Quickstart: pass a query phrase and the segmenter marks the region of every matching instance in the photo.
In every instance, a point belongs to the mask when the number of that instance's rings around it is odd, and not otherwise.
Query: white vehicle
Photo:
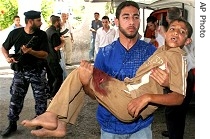
[[[156,17],[159,21],[159,22],[163,21],[166,17],[168,8],[173,7],[178,7],[182,11],[182,15],[192,26],[195,31],[195,24],[194,20],[195,16],[195,0],[132,0],[138,3],[140,7],[140,14],[141,22],[139,32],[142,36],[144,36],[148,33],[149,33],[149,30],[147,30],[146,25],[147,25],[146,20],[149,15],[152,15]],[[192,35],[192,43],[190,44],[191,46],[184,47],[185,51],[187,52],[189,56],[188,63],[188,68],[191,69],[195,68],[195,34],[194,32]],[[87,2],[111,2],[112,9],[116,8],[122,1],[123,0],[84,0]],[[141,38],[144,39],[143,37]]]

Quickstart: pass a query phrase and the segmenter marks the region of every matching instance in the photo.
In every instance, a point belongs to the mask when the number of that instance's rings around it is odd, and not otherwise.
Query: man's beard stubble
[[[37,27],[37,26],[33,24],[34,25],[30,28],[35,32],[37,31],[40,30],[40,27]]]
[[[130,39],[131,39],[135,38],[138,32],[138,30],[136,30],[134,34],[129,34],[125,31],[127,30],[124,30],[119,24],[119,28],[118,26],[120,32],[126,37]]]

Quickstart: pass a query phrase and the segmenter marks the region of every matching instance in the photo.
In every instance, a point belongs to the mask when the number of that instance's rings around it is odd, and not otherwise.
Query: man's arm
[[[95,53],[97,54],[99,50],[100,36],[99,31],[98,29],[96,33],[95,46]]]
[[[159,82],[157,83],[164,87],[169,87],[169,69],[167,65],[167,63],[164,65],[166,65],[166,69],[164,70],[161,69],[157,67],[158,68],[153,68],[151,71],[150,77],[151,77],[157,82]]]
[[[92,32],[96,32],[96,31],[93,27],[93,25],[94,19],[91,23],[90,28],[91,33]]]
[[[38,51],[33,50],[32,48],[27,48],[24,44],[21,48],[22,51],[25,55],[27,53],[32,55],[38,58],[42,58],[43,59],[47,58],[48,54],[47,52],[42,50]]]
[[[1,49],[3,54],[5,58],[8,63],[17,63],[19,61],[16,61],[13,57],[9,57],[9,51],[7,51],[2,45],[2,48]]]
[[[71,39],[72,44],[74,41],[73,33],[73,29],[72,25],[68,22],[69,31]]]
[[[57,50],[55,51],[61,50],[59,49],[64,48],[65,44],[64,36],[61,36],[60,38],[61,42],[60,45],[59,45],[53,49]]]
[[[70,33],[71,39],[72,44],[74,42],[73,33]]]
[[[91,33],[92,32],[96,32],[96,30],[92,28],[90,28]]]
[[[51,45],[55,51],[59,51],[63,46],[64,48],[65,43],[64,36],[61,36],[61,37],[57,34],[55,34],[51,36]]]

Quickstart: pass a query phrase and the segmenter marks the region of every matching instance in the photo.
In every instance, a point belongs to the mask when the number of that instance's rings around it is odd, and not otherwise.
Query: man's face
[[[155,23],[149,22],[147,24],[148,28],[152,31],[155,31],[156,27]]]
[[[190,37],[189,39],[188,37],[187,39],[188,31],[185,24],[182,22],[181,22],[176,21],[171,24],[170,25],[166,33],[165,32],[165,36],[166,46],[170,48],[181,47],[185,45],[188,45],[191,41]]]
[[[167,11],[166,20],[169,24],[171,20],[169,18],[169,13]]]
[[[60,29],[61,29],[61,20],[60,18],[57,22],[57,28]]]
[[[33,19],[32,22],[31,29],[35,31],[40,29],[41,25],[42,25],[41,18],[36,18],[38,19]]]
[[[16,25],[20,25],[20,18],[15,18],[14,21],[15,26]]]
[[[108,19],[102,19],[102,24],[103,28],[108,28],[109,27],[109,23],[110,23]]]
[[[66,21],[67,19],[67,14],[66,13],[62,13],[61,16],[62,21]]]
[[[132,6],[128,6],[122,9],[120,14],[119,19],[116,20],[116,22],[119,28],[120,34],[122,33],[124,36],[131,39],[135,37],[138,32],[138,30],[140,26],[139,10],[136,8]]]
[[[95,21],[96,20],[100,19],[99,18],[99,14],[94,14]]]

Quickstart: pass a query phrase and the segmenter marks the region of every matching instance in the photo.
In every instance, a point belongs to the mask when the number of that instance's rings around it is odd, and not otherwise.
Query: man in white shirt
[[[65,58],[65,61],[66,65],[69,65],[67,66],[71,65],[72,47],[72,43],[74,42],[73,35],[72,31],[73,29],[68,20],[67,13],[61,13],[62,25],[62,27],[60,31],[63,36],[64,36],[65,40],[65,45],[63,50]]]
[[[103,16],[102,21],[102,27],[99,28],[96,33],[95,46],[95,52],[94,57],[96,57],[96,55],[101,47],[104,47],[109,44],[113,42],[116,34],[116,30],[112,27],[110,25],[109,17],[107,16]]]

